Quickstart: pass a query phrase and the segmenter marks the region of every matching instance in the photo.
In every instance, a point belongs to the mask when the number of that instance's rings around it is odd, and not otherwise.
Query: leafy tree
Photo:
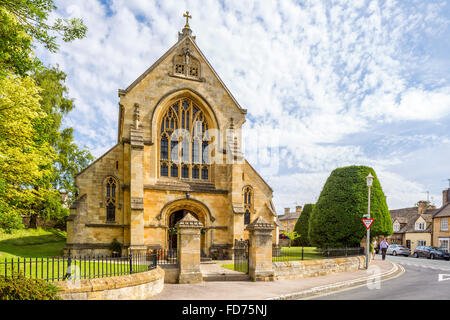
[[[74,108],[73,99],[67,98],[68,90],[65,84],[66,74],[57,67],[46,68],[34,74],[33,77],[41,89],[40,94],[40,103],[45,115],[36,122],[36,127],[39,134],[39,138],[48,142],[56,152],[56,157],[53,163],[53,171],[49,181],[53,187],[68,194],[72,201],[76,191],[74,177],[79,172],[88,166],[93,159],[93,157],[89,151],[80,147],[74,143],[73,132],[73,128],[61,128],[63,118]]]
[[[35,128],[38,133],[35,138],[37,143],[47,142],[52,148],[56,155],[51,165],[51,175],[45,176],[35,188],[41,188],[43,195],[40,201],[36,202],[31,213],[30,226],[36,227],[37,216],[57,222],[60,227],[65,226],[65,217],[69,215],[69,210],[63,204],[61,200],[61,192],[66,192],[69,196],[69,201],[75,198],[76,190],[74,178],[76,174],[87,166],[94,159],[89,151],[78,147],[73,141],[73,128],[66,128],[61,130],[62,120],[74,107],[73,100],[67,97],[67,88],[65,85],[66,74],[57,67],[52,68],[45,68],[35,73],[33,76],[40,88],[40,104],[43,111],[44,115],[35,121]]]
[[[381,186],[375,172],[372,168],[364,166],[351,166],[335,169],[330,175],[325,184],[318,200],[311,214],[309,226],[309,239],[312,244],[319,247],[342,247],[346,246],[351,247],[358,246],[366,233],[366,229],[361,221],[363,215],[367,214],[368,202],[368,190],[365,177],[370,173],[374,176],[373,184],[371,190],[371,218],[375,219],[371,229],[371,236],[374,237],[380,235],[390,235],[393,233],[390,215]]]
[[[40,182],[51,176],[51,164],[56,154],[46,141],[36,141],[37,132],[34,125],[36,120],[43,116],[39,101],[39,89],[31,78],[20,78],[13,75],[9,75],[0,80],[0,179],[2,187],[0,187],[0,216],[2,216],[2,227],[10,228],[18,225],[20,214],[27,213],[31,206],[42,198],[42,193],[37,189],[32,187],[40,184]]]
[[[86,29],[81,19],[57,19],[53,25],[48,23],[49,14],[56,9],[53,0],[0,0],[0,190],[0,227],[9,230],[22,226],[20,215],[30,213],[33,222],[39,216],[60,221],[68,214],[68,209],[61,204],[61,191],[67,192],[71,196],[75,195],[74,175],[88,165],[93,158],[89,151],[78,147],[73,141],[73,128],[60,128],[64,118],[73,108],[73,100],[67,97],[67,89],[64,84],[66,74],[57,68],[45,68],[34,55],[34,44],[39,43],[52,52],[56,52],[58,48],[57,42],[58,36],[65,42],[85,37]]]
[[[314,206],[314,204],[305,204],[300,216],[296,223],[294,229],[300,236],[300,237],[297,241],[297,243],[301,246],[310,246],[308,235],[309,221],[310,216]]]
[[[50,13],[57,8],[54,4],[54,0],[0,0],[0,40],[0,77],[5,76],[7,71],[22,76],[26,76],[29,71],[33,71],[40,66],[40,62],[37,58],[33,56],[33,41],[40,43],[51,52],[56,52],[58,48],[57,39],[59,35],[65,43],[86,36],[87,28],[79,18],[65,19],[56,19],[55,23],[51,25],[47,21]]]
[[[282,235],[283,233],[289,240],[289,247],[291,247],[291,244],[296,241],[300,238],[300,236],[295,230],[290,232],[284,231],[282,231]]]

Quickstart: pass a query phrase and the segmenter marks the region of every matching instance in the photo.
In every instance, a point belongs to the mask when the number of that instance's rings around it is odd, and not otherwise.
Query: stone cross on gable
[[[192,17],[192,16],[189,15],[189,11],[186,11],[185,15],[184,13],[183,16],[184,17],[186,18],[186,23],[185,27],[189,28],[189,25],[188,20],[193,18]]]

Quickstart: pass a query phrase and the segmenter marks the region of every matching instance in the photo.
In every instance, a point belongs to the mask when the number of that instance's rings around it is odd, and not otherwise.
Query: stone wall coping
[[[331,264],[340,264],[352,261],[359,260],[363,257],[365,260],[365,256],[352,256],[350,257],[331,258],[327,259],[319,259],[309,260],[293,261],[273,262],[274,267],[282,268],[283,267],[307,266],[321,265],[333,263]]]
[[[123,288],[128,287],[135,286],[155,281],[164,278],[164,270],[158,266],[158,267],[149,271],[127,275],[103,278],[83,279],[76,281],[59,281],[54,284],[60,288],[59,294],[63,294],[87,292],[92,292]]]
[[[260,216],[251,223],[245,228],[248,230],[271,230],[275,229],[273,225],[265,220],[264,218]]]

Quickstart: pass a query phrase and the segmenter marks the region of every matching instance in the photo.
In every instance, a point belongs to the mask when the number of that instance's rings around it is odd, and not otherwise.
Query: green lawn
[[[281,249],[280,256],[272,258],[272,261],[280,262],[287,261],[297,261],[302,260],[302,247],[282,247]],[[303,260],[313,260],[322,259],[327,258],[315,250],[318,248],[315,247],[303,247]]]
[[[62,257],[63,253],[62,250],[66,243],[66,233],[55,229],[46,229],[39,228],[35,229],[29,229],[15,230],[11,235],[0,231],[0,275],[11,274],[12,270],[22,272],[28,277],[43,279],[48,279],[51,281],[62,279],[67,272],[68,263],[66,258],[64,261],[53,257]],[[105,262],[100,260],[82,261],[72,261],[72,269],[76,271],[75,278],[86,278],[101,277],[124,274],[129,274],[129,264],[126,257],[122,260],[117,260]],[[145,271],[148,267],[144,262],[140,265],[133,265],[133,272]],[[8,262],[7,266],[4,262]]]
[[[62,281],[64,277],[67,273],[68,265],[67,259],[62,260],[50,258],[18,258],[16,259],[7,259],[8,262],[13,261],[13,264],[9,263],[6,267],[4,260],[0,259],[0,275],[10,275],[12,271],[20,272],[31,278],[35,278],[53,281]],[[72,261],[71,268],[73,278],[78,279],[95,278],[120,275],[130,273],[129,263],[127,257],[120,260],[116,260],[107,262],[99,260],[95,261]],[[133,265],[133,272],[142,272],[148,269],[147,265]]]
[[[66,243],[66,233],[62,231],[54,229],[46,229],[38,228],[36,229],[26,229],[16,230],[9,234],[0,231],[0,260],[7,258],[16,258],[20,257],[24,258],[45,257],[62,256],[62,249]]]
[[[275,262],[293,261],[297,261],[302,260],[302,247],[282,247],[280,252],[280,256],[271,258]],[[327,257],[316,251],[316,247],[303,247],[303,260],[312,260],[323,259]],[[221,266],[223,267],[234,271],[234,264],[225,264]]]

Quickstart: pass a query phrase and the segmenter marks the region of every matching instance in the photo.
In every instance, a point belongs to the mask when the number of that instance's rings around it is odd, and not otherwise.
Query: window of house
[[[107,222],[114,222],[115,220],[116,213],[117,193],[117,183],[115,179],[111,177],[110,177],[106,179],[106,191],[105,198],[106,214],[106,218]]]
[[[448,231],[448,218],[441,218],[441,231]]]
[[[160,123],[160,176],[165,177],[169,177],[169,167],[170,169],[170,178],[197,179],[210,180],[209,170],[210,170],[209,152],[211,152],[211,143],[207,133],[209,125],[204,113],[191,99],[183,98],[178,100],[169,107],[163,117]]]
[[[425,223],[423,222],[417,222],[415,225],[415,230],[420,231],[426,230],[425,229]]]
[[[426,241],[422,240],[418,240],[418,246],[426,246]]]
[[[400,224],[397,222],[393,224],[393,231],[396,232],[400,231]]]
[[[450,238],[439,238],[438,241],[439,248],[443,249],[444,251],[449,252],[449,250]]]
[[[249,224],[251,219],[251,213],[253,210],[253,191],[252,187],[248,186],[246,187],[245,187],[243,191],[244,203],[244,211],[245,209],[244,218],[244,224]]]

